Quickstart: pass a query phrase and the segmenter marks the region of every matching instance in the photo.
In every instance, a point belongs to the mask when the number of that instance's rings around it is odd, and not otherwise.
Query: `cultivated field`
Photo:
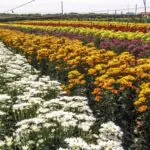
[[[0,23],[0,38],[2,42],[0,44],[0,136],[0,149],[5,150],[51,150],[55,149],[62,150],[121,150],[125,149],[148,150],[150,147],[150,131],[149,127],[150,121],[150,25],[142,23],[105,22],[89,21],[56,21],[48,20],[36,21],[24,21],[4,23]]]

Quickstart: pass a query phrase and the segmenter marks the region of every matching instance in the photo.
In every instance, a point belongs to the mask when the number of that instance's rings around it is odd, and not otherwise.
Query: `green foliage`
[[[100,40],[101,42],[100,37],[99,39],[98,37],[94,39],[94,44],[97,49],[101,48],[100,47]]]

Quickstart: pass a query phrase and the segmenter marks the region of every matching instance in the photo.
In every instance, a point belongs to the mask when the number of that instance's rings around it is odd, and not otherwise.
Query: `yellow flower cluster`
[[[45,48],[38,50],[37,53],[37,60],[45,59],[45,58],[49,56],[49,50]]]
[[[135,101],[134,105],[139,106],[137,111],[142,112],[150,107],[146,106],[149,102],[149,94],[150,68],[150,58],[137,59],[129,53],[125,52],[119,55],[118,55],[112,51],[108,51],[101,49],[97,50],[96,48],[92,47],[83,46],[81,42],[77,40],[71,40],[67,38],[58,38],[53,36],[28,34],[22,32],[4,29],[0,29],[0,38],[8,45],[14,48],[19,49],[22,53],[27,54],[31,57],[34,53],[38,61],[45,58],[49,60],[50,64],[54,65],[56,70],[61,74],[67,74],[68,81],[66,83],[66,90],[70,90],[76,86],[84,88],[86,84],[86,86],[93,87],[91,93],[95,96],[97,101],[102,100],[103,91],[107,90],[115,94],[123,91],[127,89],[134,89],[139,95],[139,99]],[[140,106],[141,98],[145,100],[146,104]]]
[[[140,89],[140,92],[138,96],[138,98],[134,103],[134,105],[138,108],[136,109],[140,112],[143,112],[150,109],[150,106],[146,105],[149,103],[150,97],[150,83],[143,83],[140,87],[141,91]]]
[[[57,20],[44,20],[40,21],[36,20],[33,21],[29,20],[31,21],[26,20],[28,21],[17,21],[16,24],[33,25],[38,25],[42,26],[46,25],[47,26],[51,25],[56,26],[74,26],[79,28],[80,27],[86,27],[84,28],[88,27],[93,28],[99,27],[102,28],[106,29],[104,28],[109,28],[111,30],[117,29],[117,28],[122,30],[125,29],[134,29],[132,28],[143,31],[143,29],[147,29],[147,31],[149,27],[150,29],[150,25],[149,24],[141,23],[122,22],[112,22],[108,21],[110,22],[103,21],[97,22],[99,21],[83,21],[63,20],[55,21]]]
[[[25,29],[35,29],[39,30],[48,31],[63,32],[74,34],[89,36],[104,38],[110,38],[125,39],[129,40],[140,39],[149,42],[150,40],[150,35],[148,31],[148,33],[138,32],[128,32],[116,31],[105,29],[101,29],[84,27],[80,27],[62,26],[47,26],[29,25],[11,24],[5,24],[1,23],[0,26],[8,26],[20,28]]]
[[[76,70],[72,70],[74,71],[70,71],[68,75],[69,83],[69,89],[73,88],[75,85],[81,85],[85,84],[84,75],[80,73]]]

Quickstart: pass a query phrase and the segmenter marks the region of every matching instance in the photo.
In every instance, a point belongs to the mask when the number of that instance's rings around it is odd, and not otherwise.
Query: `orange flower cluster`
[[[102,49],[98,50],[96,48],[92,47],[83,46],[81,42],[77,40],[70,40],[64,37],[60,38],[54,37],[54,36],[26,34],[22,32],[12,31],[13,30],[0,29],[0,36],[6,44],[14,48],[19,49],[22,53],[27,54],[31,57],[34,53],[37,60],[45,59],[45,58],[49,60],[50,64],[53,64],[56,70],[61,74],[67,73],[66,90],[70,91],[74,88],[82,88],[84,89],[90,87],[91,92],[95,97],[97,101],[101,100],[103,95],[103,91],[109,91],[115,94],[120,94],[118,93],[124,91],[127,89],[135,90],[139,98],[134,104],[139,112],[143,112],[149,109],[148,102],[149,104],[149,100],[150,62],[150,58],[137,59],[129,53],[125,52],[119,55],[118,55],[112,51],[107,51]]]
[[[150,95],[150,83],[144,83],[139,87],[141,88],[140,92],[138,96],[138,98],[134,103],[135,106],[137,106],[137,110],[140,112],[143,112],[150,109],[150,106],[146,105],[149,103]]]
[[[38,50],[37,53],[37,60],[45,59],[45,58],[49,56],[49,50],[45,48]]]
[[[17,22],[17,24],[25,25],[48,26],[67,26],[65,27],[69,26],[74,27],[80,28],[78,27],[90,28],[105,29],[117,31],[121,31],[125,32],[126,31],[135,32],[140,31],[138,32],[143,32],[145,33],[150,31],[146,28],[150,27],[150,25],[149,24],[139,23],[134,23],[112,22],[108,22],[100,21],[102,22],[92,21],[93,22],[89,21],[67,21],[69,20],[63,21],[62,20],[60,21],[45,20],[39,21],[33,20],[35,21],[25,21]]]
[[[68,75],[69,83],[69,87],[70,89],[74,87],[74,85],[81,85],[85,84],[84,75],[80,73],[76,70],[72,70],[74,71],[70,71]]]

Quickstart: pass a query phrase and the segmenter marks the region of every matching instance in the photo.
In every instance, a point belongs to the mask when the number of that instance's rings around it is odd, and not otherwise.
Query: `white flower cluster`
[[[47,119],[52,119],[58,122],[64,127],[77,127],[82,130],[84,131],[88,131],[95,121],[95,119],[92,113],[92,112],[88,106],[86,98],[78,96],[68,97],[67,96],[63,96],[63,97],[58,98],[47,101],[43,103],[42,108],[41,106],[37,112],[39,115],[40,116],[44,117]],[[45,111],[46,110],[48,111]]]
[[[123,133],[120,128],[120,127],[115,125],[114,123],[110,121],[111,122],[109,122],[106,124],[102,124],[101,127],[103,127],[99,129],[99,135],[102,140],[106,141],[110,140],[108,141],[112,140],[116,141],[120,141],[121,137],[122,139]]]
[[[90,150],[90,147],[82,138],[78,137],[76,138],[66,138],[65,141],[68,145],[69,149],[79,149],[86,150]]]
[[[21,150],[42,149],[47,149],[72,150],[76,149],[91,150],[111,149],[116,150],[122,150],[121,139],[123,134],[120,128],[112,122],[107,123],[102,125],[96,135],[93,132],[91,127],[94,125],[96,119],[93,115],[91,110],[88,105],[87,99],[85,97],[77,96],[62,96],[66,93],[61,89],[59,82],[55,81],[51,81],[50,76],[41,76],[38,71],[28,64],[26,58],[18,54],[15,55],[6,48],[0,42],[0,149],[13,149],[12,145]],[[9,130],[9,133],[13,137],[9,137],[6,134]],[[62,146],[61,143],[67,146],[64,148],[58,148]]]
[[[114,123],[110,121],[110,122],[102,124],[100,129],[99,130],[99,134],[93,134],[93,137],[91,138],[95,139],[96,144],[88,143],[83,139],[80,137],[74,138],[76,137],[66,138],[65,141],[67,144],[67,149],[70,150],[74,149],[81,150],[113,150],[123,150],[121,139],[122,139],[123,133],[119,127],[114,124]],[[59,148],[58,150],[63,150],[63,148]]]
[[[91,126],[94,124],[95,120],[91,111],[87,105],[86,99],[83,97],[76,96],[72,97],[63,96],[65,97],[62,97],[43,102],[41,102],[41,104],[36,113],[37,117],[35,118],[23,120],[17,123],[16,126],[19,128],[14,132],[14,136],[18,144],[23,137],[28,137],[31,135],[36,135],[33,140],[39,141],[40,139],[44,139],[51,140],[56,136],[53,136],[57,133],[59,133],[62,137],[66,137],[71,135],[75,132],[73,131],[78,130],[80,136],[84,136],[85,132],[89,133],[90,131]],[[40,137],[37,136],[40,135]]]
[[[0,103],[7,103],[5,102],[11,99],[11,97],[6,94],[0,94]]]

